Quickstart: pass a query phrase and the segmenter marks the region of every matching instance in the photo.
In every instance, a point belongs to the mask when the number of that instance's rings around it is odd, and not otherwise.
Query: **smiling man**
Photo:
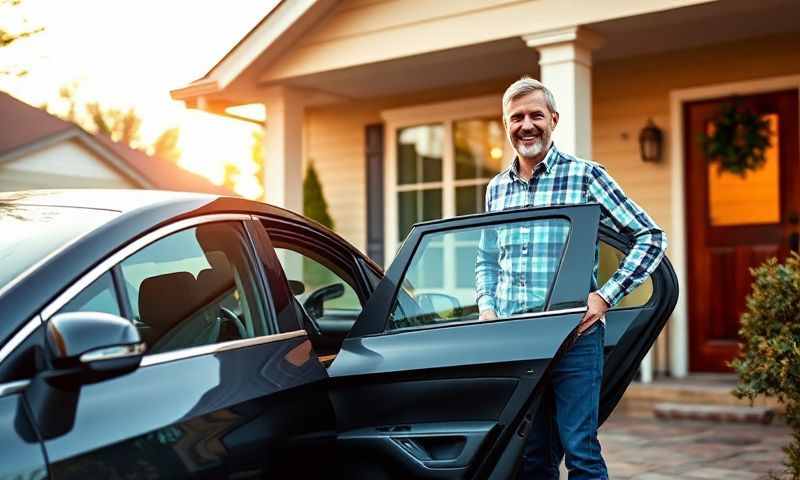
[[[560,152],[550,139],[559,121],[555,98],[543,84],[529,77],[524,77],[510,85],[503,96],[503,119],[508,139],[516,154],[510,167],[497,175],[487,187],[485,208],[488,212],[520,207],[596,203],[601,206],[601,222],[631,238],[635,244],[611,279],[597,289],[597,253],[591,291],[587,299],[587,311],[579,326],[576,341],[551,369],[545,399],[530,432],[520,471],[520,479],[559,479],[558,465],[565,456],[570,479],[607,479],[608,475],[597,436],[599,399],[603,371],[604,317],[607,310],[646,279],[656,269],[666,249],[666,235],[642,209],[627,196],[601,165]],[[492,320],[543,308],[548,285],[554,274],[569,227],[551,221],[482,236],[476,264],[476,290],[481,320]]]

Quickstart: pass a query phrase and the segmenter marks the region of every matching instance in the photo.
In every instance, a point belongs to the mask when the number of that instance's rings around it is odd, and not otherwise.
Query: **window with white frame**
[[[416,222],[483,212],[486,187],[491,179],[505,167],[510,158],[502,120],[500,98],[491,96],[382,112],[387,128],[386,211],[385,223],[386,252],[394,252]]]

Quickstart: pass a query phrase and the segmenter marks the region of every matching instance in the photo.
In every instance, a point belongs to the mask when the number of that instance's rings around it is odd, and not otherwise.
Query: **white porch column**
[[[553,92],[560,115],[559,123],[553,134],[553,140],[559,149],[583,158],[592,159],[592,138],[591,50],[600,47],[603,43],[602,37],[582,27],[574,26],[527,35],[522,38],[529,47],[536,49],[539,54],[540,80]]]
[[[266,112],[264,151],[264,189],[267,203],[286,208],[299,213],[303,212],[303,196],[302,192],[303,174],[303,130],[304,104],[302,95],[295,90],[285,87],[275,87],[267,91],[263,101]]]

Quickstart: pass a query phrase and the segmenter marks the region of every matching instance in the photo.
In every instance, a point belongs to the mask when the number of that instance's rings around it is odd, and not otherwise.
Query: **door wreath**
[[[766,150],[771,146],[770,137],[769,121],[747,108],[742,107],[734,103],[729,103],[722,106],[718,114],[708,125],[706,133],[700,135],[700,140],[705,155],[710,163],[718,163],[718,171],[720,175],[726,171],[740,176],[745,177],[748,171],[756,171],[766,163]]]

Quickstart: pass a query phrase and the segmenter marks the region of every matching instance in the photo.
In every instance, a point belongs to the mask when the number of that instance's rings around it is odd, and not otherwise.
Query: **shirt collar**
[[[533,174],[535,175],[543,169],[545,173],[550,173],[550,172],[558,157],[559,153],[555,146],[554,142],[551,142],[550,146],[544,160],[535,166]],[[523,180],[519,173],[519,161],[517,156],[514,156],[511,167],[508,172],[510,177],[512,180],[516,179]]]

